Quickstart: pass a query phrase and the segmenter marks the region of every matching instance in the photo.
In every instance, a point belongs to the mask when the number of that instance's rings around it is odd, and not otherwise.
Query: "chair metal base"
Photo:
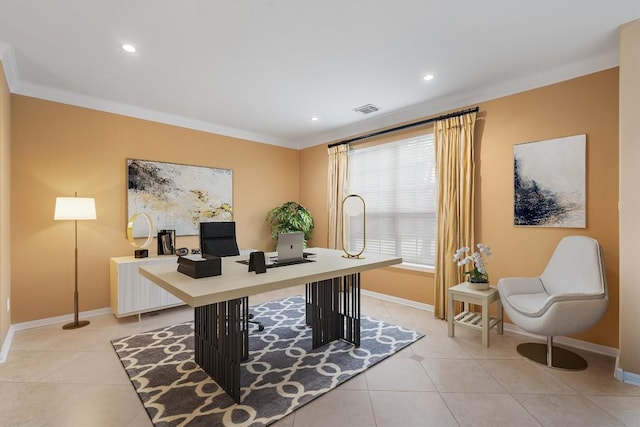
[[[553,346],[552,341],[548,344],[552,347],[550,349],[547,344],[539,343],[524,343],[517,346],[518,353],[527,358],[535,362],[545,365],[552,368],[575,371],[586,369],[588,365],[585,359],[575,353],[560,347]],[[550,357],[552,363],[547,363]]]
[[[258,330],[260,331],[264,331],[265,328],[263,324],[259,321],[253,320],[254,316],[251,312],[248,316],[248,323],[254,324],[258,326]]]

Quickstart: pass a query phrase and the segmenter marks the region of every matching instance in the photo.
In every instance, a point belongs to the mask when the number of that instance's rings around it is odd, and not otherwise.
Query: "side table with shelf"
[[[482,342],[485,347],[489,347],[489,330],[495,326],[499,334],[503,334],[503,315],[502,306],[497,288],[492,286],[485,290],[475,290],[470,288],[466,282],[461,283],[448,289],[448,336],[453,338],[456,325],[468,327],[482,331]],[[462,301],[462,312],[454,316],[454,301]],[[489,307],[495,301],[497,306],[496,316],[491,316],[489,312]],[[470,311],[471,303],[481,307],[481,313]]]

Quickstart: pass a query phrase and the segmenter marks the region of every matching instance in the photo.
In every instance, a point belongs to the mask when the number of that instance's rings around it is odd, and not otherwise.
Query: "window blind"
[[[366,204],[366,252],[384,254],[402,257],[404,263],[433,266],[435,257],[436,219],[436,200],[437,196],[433,132],[420,136],[374,146],[360,148],[354,147],[350,148],[349,167],[349,193],[362,196]],[[361,222],[355,221],[348,230],[350,249],[362,248],[363,231]]]

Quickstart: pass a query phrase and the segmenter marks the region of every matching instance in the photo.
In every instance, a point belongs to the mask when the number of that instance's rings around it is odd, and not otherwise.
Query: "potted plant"
[[[267,214],[266,219],[271,225],[271,237],[275,240],[274,249],[277,245],[278,237],[281,233],[296,232],[304,232],[304,242],[306,247],[307,241],[311,238],[312,230],[315,226],[311,212],[303,206],[295,202],[290,201],[270,210]]]
[[[474,289],[487,289],[489,286],[488,274],[486,270],[486,265],[492,254],[490,247],[478,242],[476,246],[478,250],[469,255],[465,255],[470,251],[470,247],[463,247],[458,249],[455,253],[453,259],[459,267],[471,264],[473,268],[464,272],[463,275],[468,276],[468,282],[470,287]]]

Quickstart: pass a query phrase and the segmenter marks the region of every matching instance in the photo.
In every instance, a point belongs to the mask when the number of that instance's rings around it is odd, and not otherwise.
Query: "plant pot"
[[[468,276],[468,282],[475,283],[489,283],[488,274],[484,273],[481,273],[475,269],[469,273]]]
[[[475,290],[485,290],[489,289],[489,283],[487,282],[474,282],[469,281],[467,284],[468,288]]]

